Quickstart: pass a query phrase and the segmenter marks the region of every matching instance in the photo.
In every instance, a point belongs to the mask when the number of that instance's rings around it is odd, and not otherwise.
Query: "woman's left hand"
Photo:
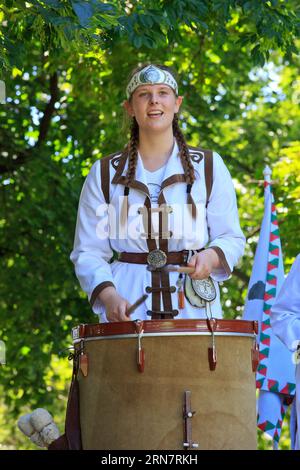
[[[214,269],[219,267],[220,263],[218,255],[213,249],[206,249],[192,256],[188,263],[188,267],[194,267],[195,271],[191,274],[189,274],[190,278],[196,280],[204,279],[208,278]]]

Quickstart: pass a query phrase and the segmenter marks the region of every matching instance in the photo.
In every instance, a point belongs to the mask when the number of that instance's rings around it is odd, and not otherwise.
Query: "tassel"
[[[183,288],[181,288],[179,292],[178,290],[178,308],[180,309],[184,309],[185,304],[184,293]]]
[[[180,309],[184,309],[185,303],[183,284],[183,275],[184,274],[180,273],[179,277],[176,283],[178,290],[177,288],[178,300],[178,308]]]
[[[79,357],[79,366],[82,373],[84,377],[87,377],[88,373],[88,355],[86,353],[82,353]]]
[[[192,184],[187,184],[187,201],[190,212],[191,210],[192,218],[195,219],[197,214],[197,210],[193,199],[191,195],[191,192]]]
[[[125,186],[124,193],[123,201],[121,211],[120,221],[122,226],[124,226],[125,225],[127,220],[128,220],[128,209],[129,211],[128,205],[128,201],[129,187],[127,186]]]

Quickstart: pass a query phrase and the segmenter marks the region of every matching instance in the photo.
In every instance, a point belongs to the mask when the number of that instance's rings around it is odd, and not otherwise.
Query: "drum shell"
[[[79,372],[78,376],[80,391],[80,414],[83,449],[128,449],[179,450],[183,449],[183,399],[185,391],[190,391],[192,408],[195,414],[191,421],[193,442],[199,443],[199,450],[208,449],[256,449],[256,402],[255,375],[252,370],[251,355],[253,337],[236,334],[219,334],[215,335],[217,354],[217,367],[213,372],[209,369],[207,349],[211,344],[211,334],[163,334],[145,335],[141,341],[145,351],[145,368],[143,373],[139,372],[137,366],[137,337],[104,337],[84,340],[84,349],[89,359],[89,372],[86,378]]]

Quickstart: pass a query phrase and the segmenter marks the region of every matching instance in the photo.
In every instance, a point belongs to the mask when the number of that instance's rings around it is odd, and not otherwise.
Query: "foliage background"
[[[72,247],[79,194],[85,177],[94,161],[123,147],[128,137],[126,129],[122,130],[124,90],[129,73],[138,63],[146,60],[173,65],[179,74],[180,92],[184,96],[181,124],[188,142],[218,151],[223,157],[234,179],[237,192],[241,223],[248,242],[245,256],[230,280],[222,286],[225,317],[238,318],[242,313],[263,211],[262,172],[265,164],[272,166],[286,273],[298,252],[300,181],[299,99],[300,95],[299,64],[299,5],[297,1],[263,0],[155,0],[107,1],[33,0],[28,2],[8,1],[0,3],[0,55],[1,79],[5,81],[7,98],[0,109],[0,337],[6,344],[6,365],[0,369],[0,448],[34,449],[16,428],[15,421],[20,414],[36,407],[47,407],[63,430],[67,390],[71,374],[71,367],[62,351],[71,344],[70,330],[76,324],[96,321],[75,277],[69,258]],[[289,448],[287,424],[279,447]],[[270,448],[270,443],[259,433],[259,448]]]

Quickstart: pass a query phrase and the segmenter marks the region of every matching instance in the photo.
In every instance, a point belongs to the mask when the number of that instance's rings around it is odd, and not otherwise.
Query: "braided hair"
[[[173,126],[173,133],[176,139],[179,149],[179,153],[185,176],[187,183],[187,201],[192,210],[192,215],[194,219],[196,216],[196,208],[195,204],[191,195],[191,189],[193,184],[195,180],[195,176],[194,167],[192,163],[190,158],[188,146],[186,142],[183,134],[179,126],[178,119],[178,115],[175,113],[172,124]]]
[[[187,184],[187,202],[191,211],[193,219],[196,217],[196,207],[191,194],[191,189],[195,179],[194,167],[191,160],[188,147],[183,134],[179,126],[178,116],[175,112],[172,124],[174,136],[178,145],[179,153]],[[130,132],[130,139],[124,151],[128,154],[128,167],[125,179],[124,200],[121,212],[121,222],[124,223],[128,214],[128,203],[129,185],[134,180],[135,176],[138,157],[139,131],[139,127],[135,117],[133,117],[131,121]],[[159,68],[167,71],[172,74],[175,79],[177,74],[169,67],[164,65],[154,64]],[[130,75],[128,82],[129,82],[133,75],[148,65],[151,65],[148,63],[144,63],[133,71]],[[130,96],[129,101],[132,100]]]

